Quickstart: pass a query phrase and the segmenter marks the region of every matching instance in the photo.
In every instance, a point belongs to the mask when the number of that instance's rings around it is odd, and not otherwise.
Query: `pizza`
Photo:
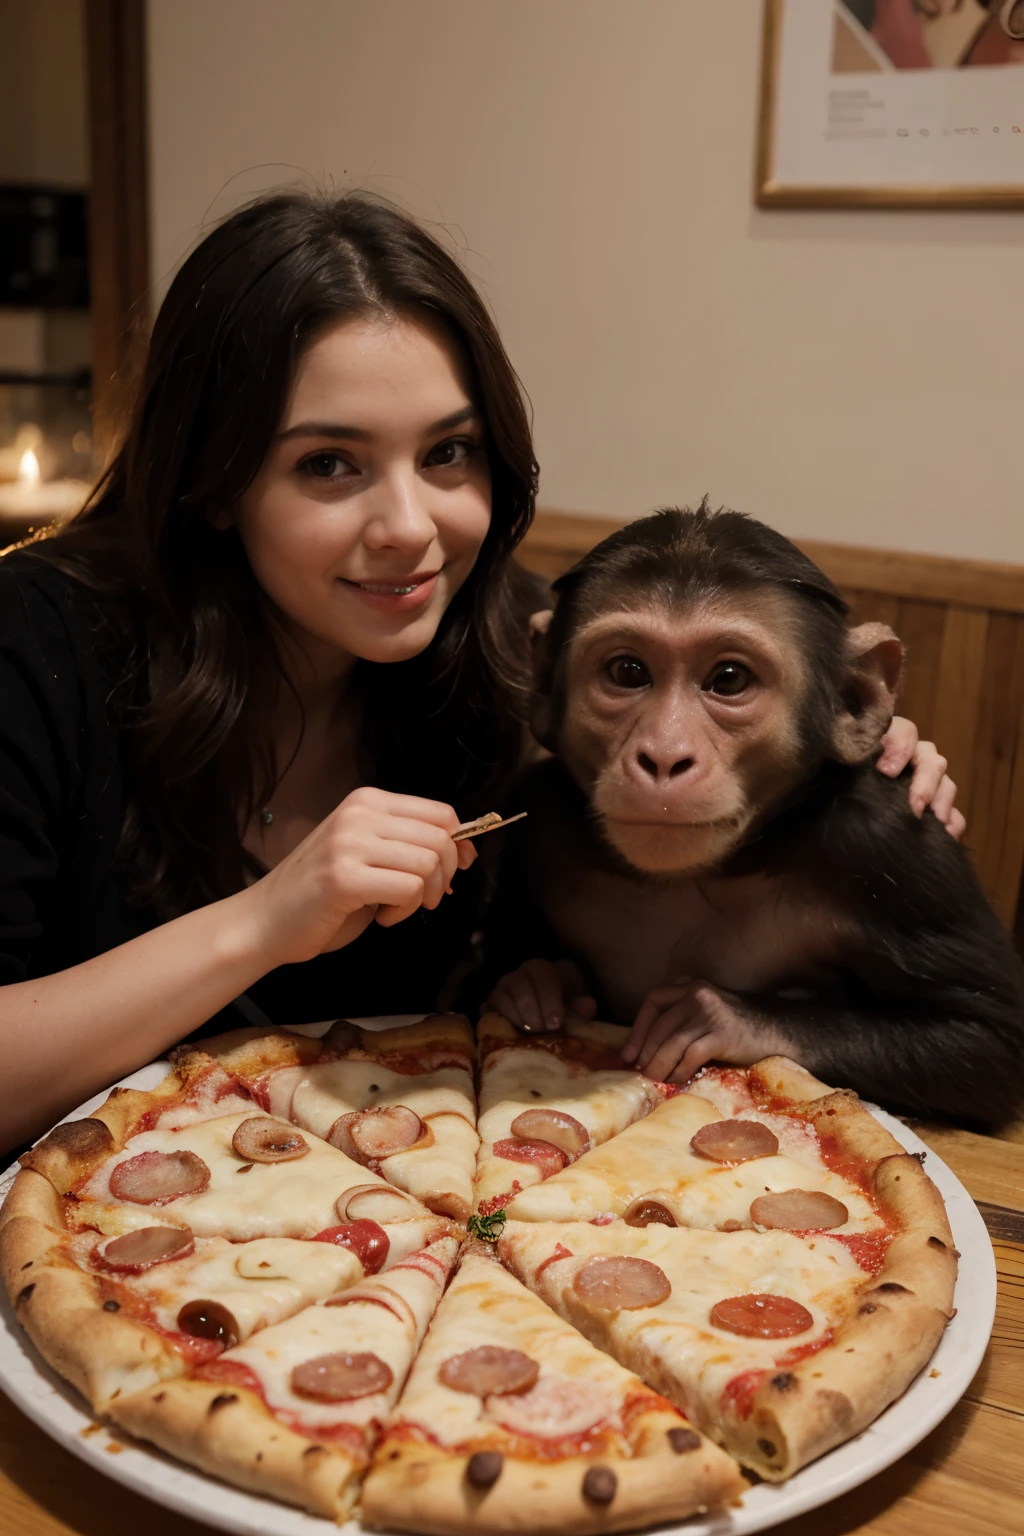
[[[923,1169],[849,1092],[835,1092],[793,1063],[776,1057],[743,1069],[708,1066],[682,1091],[622,1066],[623,1028],[573,1019],[557,1034],[520,1037],[503,1018],[435,1015],[412,1027],[367,1031],[340,1020],[320,1040],[282,1030],[242,1030],[173,1052],[169,1076],[151,1092],[117,1088],[93,1115],[60,1126],[28,1153],[0,1214],[0,1268],[17,1317],[47,1361],[81,1393],[97,1416],[216,1477],[338,1520],[360,1513],[364,1526],[426,1533],[629,1530],[686,1517],[740,1499],[750,1475],[777,1482],[866,1427],[926,1365],[951,1314],[957,1259],[941,1197]]]

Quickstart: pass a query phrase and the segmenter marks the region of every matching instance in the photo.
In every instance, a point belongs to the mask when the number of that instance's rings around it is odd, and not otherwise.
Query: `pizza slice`
[[[188,1226],[196,1236],[244,1241],[263,1236],[309,1238],[335,1224],[367,1220],[390,1223],[428,1215],[426,1207],[326,1142],[262,1111],[238,1080],[211,1062],[191,1076],[176,1072],[151,1093],[117,1089],[91,1117],[58,1126],[21,1160],[24,1167],[45,1175],[63,1199],[65,1223],[72,1229],[94,1229],[110,1237],[153,1224]]]
[[[675,1408],[587,1341],[509,1274],[481,1242],[467,1248],[379,1445],[362,1492],[363,1519],[372,1526],[443,1536],[459,1531],[541,1533],[616,1531],[689,1516],[740,1495],[746,1487],[733,1461],[695,1431]]]
[[[385,1229],[367,1221],[329,1228],[315,1242],[273,1237],[234,1243],[220,1236],[197,1237],[188,1226],[160,1224],[133,1227],[112,1237],[87,1229],[68,1231],[54,1186],[32,1170],[21,1172],[3,1208],[0,1266],[18,1318],[46,1360],[75,1385],[96,1412],[104,1412],[117,1397],[182,1374],[256,1332],[350,1286],[454,1229],[451,1223],[434,1215]]]
[[[428,1209],[464,1222],[470,1213],[477,1151],[474,1036],[468,1021],[460,1015],[440,1013],[412,1026],[371,1032],[341,1020],[319,1041],[279,1032],[239,1031],[202,1044],[201,1053],[244,1081],[266,1111],[318,1136],[354,1161],[419,1199]]]
[[[481,1069],[478,1129],[481,1138],[476,1185],[476,1209],[485,1216],[507,1205],[517,1192],[540,1183],[592,1148],[615,1136],[662,1102],[663,1093],[652,1080],[623,1065],[619,1053],[629,1033],[625,1027],[570,1018],[562,1032],[524,1037],[499,1014],[486,1014],[478,1029]]]
[[[397,1397],[441,1295],[458,1248],[458,1240],[447,1237],[401,1260],[392,1269],[302,1311],[286,1321],[262,1330],[195,1371],[191,1378],[167,1382],[111,1403],[111,1416],[122,1428],[195,1466],[253,1492],[270,1495],[333,1518],[342,1519],[350,1512],[382,1423]]]
[[[863,1254],[875,1244],[880,1254],[889,1237],[864,1182],[878,1158],[900,1152],[899,1144],[848,1095],[836,1095],[792,1063],[784,1064],[791,1083],[816,1093],[815,1099],[802,1102],[764,1091],[764,1071],[775,1081],[771,1060],[755,1070],[709,1069],[702,1080],[704,1092],[684,1091],[662,1102],[650,1115],[540,1184],[524,1190],[509,1203],[506,1214],[516,1220],[561,1221],[621,1218],[631,1226],[653,1223],[730,1231],[752,1226],[798,1231],[825,1230],[848,1237]],[[838,1149],[836,1126],[849,1126],[852,1117],[857,1126],[858,1162]],[[742,1097],[736,1084],[721,1086],[725,1077],[743,1082]],[[709,1092],[721,1099],[726,1113],[719,1111]],[[829,1126],[824,1140],[818,1128]]]
[[[524,1282],[581,1332],[689,1414],[697,1425],[749,1468],[771,1482],[782,1481],[806,1463],[856,1434],[898,1397],[931,1355],[951,1314],[957,1262],[941,1197],[915,1157],[902,1153],[883,1158],[873,1169],[870,1193],[891,1235],[887,1247],[861,1268],[849,1243],[829,1234],[747,1229],[727,1232],[653,1225],[507,1223],[497,1245],[501,1256]]]

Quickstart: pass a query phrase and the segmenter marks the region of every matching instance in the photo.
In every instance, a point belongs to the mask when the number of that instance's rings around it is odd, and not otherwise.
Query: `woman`
[[[521,391],[487,311],[453,259],[400,212],[366,197],[269,197],[236,214],[206,238],[180,270],[158,315],[138,401],[121,449],[83,514],[67,532],[0,565],[0,1070],[5,1144],[36,1134],[84,1097],[156,1056],[224,1009],[218,1029],[255,1017],[281,1023],[429,1008],[476,922],[477,896],[469,845],[451,841],[458,822],[491,808],[520,754],[525,622],[532,586],[508,559],[532,518],[537,473]],[[925,752],[918,790],[952,800],[941,759]],[[887,767],[899,772],[917,738],[911,726],[889,745]]]

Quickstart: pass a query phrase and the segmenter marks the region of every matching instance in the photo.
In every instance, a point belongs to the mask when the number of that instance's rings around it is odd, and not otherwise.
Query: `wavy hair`
[[[353,672],[363,720],[363,771],[381,786],[455,800],[467,816],[486,808],[519,753],[526,686],[524,630],[530,579],[509,558],[532,521],[538,474],[524,394],[485,305],[458,263],[418,224],[386,201],[363,194],[332,196],[295,192],[259,198],[208,234],[180,268],[157,315],[136,398],[119,450],[78,520],[31,552],[92,586],[126,645],[124,718],[132,788],[121,840],[134,899],[164,918],[240,888],[251,860],[242,847],[243,830],[282,776],[261,716],[258,683],[275,674],[287,685],[269,609],[235,531],[214,528],[210,513],[236,504],[255,477],[281,419],[300,359],[327,325],[367,315],[422,315],[443,326],[466,358],[474,397],[484,423],[492,486],[491,526],[472,572],[447,610],[432,645],[413,660],[386,665],[360,661]]]

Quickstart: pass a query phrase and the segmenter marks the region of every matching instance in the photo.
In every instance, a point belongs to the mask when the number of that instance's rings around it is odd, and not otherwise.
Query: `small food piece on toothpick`
[[[528,813],[524,812],[508,818],[503,819],[498,812],[487,813],[473,821],[460,825],[452,836],[452,840],[456,842],[463,841],[506,826],[526,817]]]

